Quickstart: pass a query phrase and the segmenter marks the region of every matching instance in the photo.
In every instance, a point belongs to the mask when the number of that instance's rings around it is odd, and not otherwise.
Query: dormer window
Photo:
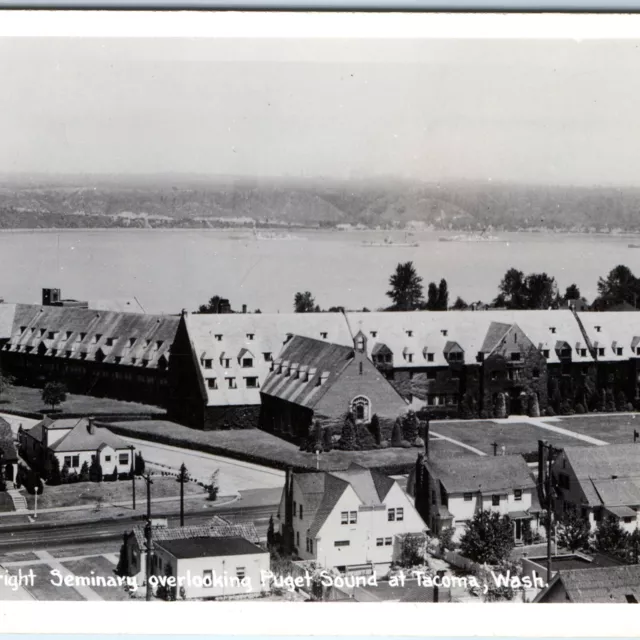
[[[156,347],[158,350],[163,347],[164,342],[165,341],[157,341],[156,343]]]
[[[441,330],[442,335],[445,337],[448,335],[448,330],[446,329],[442,329],[444,330]]]
[[[412,363],[413,361],[413,354],[409,353],[407,353],[406,355],[405,353],[405,358],[408,363]]]
[[[20,332],[21,334],[25,332],[26,330],[26,326],[21,326],[20,328]]]
[[[379,332],[375,331],[370,331],[370,333],[371,337],[375,338],[377,337],[377,333]]]
[[[618,356],[622,356],[623,354],[623,348],[621,347],[617,347],[616,352]]]
[[[247,333],[249,334],[246,334],[246,338],[251,341],[255,339],[254,338],[255,334],[251,333]]]
[[[227,369],[230,368],[230,358],[221,358],[221,363],[223,367]]]
[[[136,341],[136,338],[129,338],[128,345],[129,343],[129,347],[133,347]]]
[[[594,327],[596,332],[600,332],[601,330],[601,326],[596,326]]]
[[[604,356],[605,354],[605,348],[601,347],[599,348],[598,349],[598,356]],[[640,353],[640,348],[639,351]]]
[[[55,339],[56,335],[56,332],[54,331],[49,331],[47,337],[50,341],[51,340]]]
[[[412,337],[413,335],[413,331],[411,330],[407,330],[406,333],[408,337]]]
[[[543,349],[542,352],[543,357],[547,359],[549,358],[550,354],[550,350],[548,349]]]
[[[82,341],[86,339],[87,333],[85,332],[81,332],[80,335],[80,340]]]
[[[550,332],[553,334],[557,333],[556,332],[556,328],[554,327],[550,327]]]
[[[234,377],[230,377],[229,379],[228,377],[228,388],[231,389],[237,389],[236,380]]]
[[[113,346],[114,342],[114,338],[112,337],[108,337],[105,344],[110,347]]]
[[[265,362],[270,362],[273,360],[271,352],[264,352],[263,354]]]
[[[66,331],[66,338],[67,340],[71,338],[73,332],[71,331]]]
[[[513,352],[515,353],[511,353],[511,361],[515,362],[521,360],[521,356],[520,352]]]
[[[253,367],[253,358],[249,357],[246,357],[242,358],[241,364],[243,368],[249,368]]]
[[[581,358],[582,357],[586,357],[587,355],[587,350],[586,348],[582,348],[579,350]]]
[[[453,351],[448,354],[448,358],[449,362],[462,362],[463,358],[463,353],[458,351]]]
[[[326,332],[321,332],[320,335],[322,339],[327,339],[328,335],[328,333]]]
[[[45,335],[46,331],[46,329],[42,328],[39,331],[39,336],[42,337]]]
[[[208,389],[210,389],[214,390],[218,388],[217,385],[217,379],[215,378],[208,378],[207,381],[207,385]]]
[[[207,369],[211,369],[212,367],[212,359],[204,359],[203,362],[204,368]]]
[[[221,334],[215,334],[214,338],[215,338],[216,341],[221,341],[223,337],[223,335]]]

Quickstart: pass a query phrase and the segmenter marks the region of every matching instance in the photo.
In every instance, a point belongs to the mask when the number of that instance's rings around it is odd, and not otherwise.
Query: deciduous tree
[[[47,382],[42,391],[41,398],[44,403],[51,406],[52,411],[59,405],[66,401],[67,397],[66,387],[61,382]]]
[[[304,292],[297,292],[294,297],[294,313],[306,313],[319,312],[320,308],[316,305],[315,300],[311,292],[308,291]]]
[[[460,551],[464,556],[477,563],[497,564],[507,559],[514,546],[513,524],[508,516],[502,516],[496,512],[482,511],[476,513],[473,518],[466,525],[466,529],[460,541]]]
[[[557,529],[557,540],[559,545],[567,548],[571,551],[575,551],[588,548],[591,535],[589,522],[575,511],[572,511],[565,514],[562,520],[558,522]]]
[[[391,309],[395,310],[406,311],[414,310],[419,308],[423,300],[423,293],[422,278],[418,275],[412,261],[404,263],[397,264],[396,270],[389,280],[390,289],[386,294],[393,302]]]

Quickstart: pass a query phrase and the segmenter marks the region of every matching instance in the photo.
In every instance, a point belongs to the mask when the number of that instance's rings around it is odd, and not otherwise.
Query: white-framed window
[[[105,458],[105,462],[109,462],[111,461],[111,457],[110,455],[106,455]]]
[[[341,524],[344,525],[348,524],[349,522],[349,512],[347,511],[343,511],[345,512],[341,512]]]
[[[472,493],[464,493],[463,495],[464,501],[471,501],[472,499]]]
[[[349,514],[349,524],[357,524],[357,511],[350,511]]]
[[[388,520],[389,522],[397,520],[396,519],[396,510],[393,508],[389,509],[388,510]]]
[[[72,465],[72,460],[71,456],[65,456],[64,459],[63,466],[66,465],[67,467],[71,467]]]
[[[259,387],[258,378],[256,377],[246,377],[245,379],[247,388],[257,388]]]
[[[514,490],[514,497],[515,501],[521,501],[522,499],[522,491],[521,489],[518,489]]]
[[[79,460],[79,456],[78,455],[74,455],[73,457],[72,455],[72,467],[75,468],[80,466]]]
[[[494,494],[496,495],[492,495],[492,506],[500,506],[500,495]]]
[[[383,538],[377,538],[376,541],[376,546],[380,547],[383,546],[384,540]]]
[[[236,570],[236,576],[239,580],[243,580],[245,578],[246,574],[246,568],[244,567],[237,567]]]
[[[391,546],[392,544],[392,537],[389,537],[385,538],[385,546]]]
[[[247,357],[242,359],[242,367],[245,368],[249,368],[253,367],[253,358]]]
[[[396,511],[396,521],[403,521],[404,517],[404,512],[403,508],[397,508]]]
[[[335,541],[334,544],[335,547],[349,546],[350,545],[350,541],[348,540],[342,540],[338,541]]]
[[[263,354],[265,362],[271,362],[272,360],[272,353],[270,352],[264,352]]]
[[[119,454],[119,463],[120,465],[124,465],[129,463],[129,454],[127,453],[123,453]]]

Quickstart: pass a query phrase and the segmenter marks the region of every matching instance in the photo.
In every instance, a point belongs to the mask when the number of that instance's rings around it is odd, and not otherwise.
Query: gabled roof
[[[578,479],[608,480],[615,476],[622,478],[640,478],[640,445],[618,444],[611,444],[600,446],[590,447],[570,446],[564,448],[564,453]]]
[[[630,355],[636,355],[631,353],[630,349],[635,349],[638,344],[636,339],[640,334],[640,313],[623,313],[611,311],[604,312],[581,312],[577,314],[592,344],[598,341],[598,348],[604,348],[604,355],[598,355],[598,361],[619,361],[628,359]],[[614,341],[617,347],[622,347],[622,355],[618,355],[613,346]]]
[[[339,378],[354,356],[353,348],[295,335],[285,347],[280,355],[284,365],[275,367],[266,379],[262,387],[263,394],[289,401],[308,408],[313,408]],[[309,374],[300,376],[298,371],[301,364],[308,368]],[[285,361],[289,363],[289,367],[284,367]],[[315,368],[315,375],[310,374]]]
[[[203,381],[201,387],[208,406],[231,405],[260,405],[260,391],[270,371],[271,363],[263,354],[269,354],[274,359],[280,354],[290,335],[298,335],[353,348],[353,341],[345,316],[341,313],[315,313],[291,314],[185,314],[184,321],[193,351],[196,355],[195,362],[201,379],[215,377],[220,379],[231,376],[237,378],[237,388],[231,390],[227,384],[219,384],[217,389],[208,388]],[[236,356],[244,347],[254,354],[253,367],[242,367]],[[215,354],[211,369],[204,369],[200,363],[200,355],[204,352]],[[219,358],[220,352],[225,352],[230,359],[229,368],[224,368]],[[258,387],[247,387],[243,377],[257,377]]]
[[[89,429],[90,423],[89,419],[83,418],[63,419],[53,421],[47,418],[28,430],[29,435],[42,443],[44,429],[54,430],[63,429],[71,430],[48,448],[59,453],[79,451],[97,451],[103,444],[117,450],[130,449],[131,445],[121,437],[113,433],[106,428],[93,425],[93,434]]]
[[[10,424],[7,421],[0,417],[0,450],[2,450],[2,460],[5,462],[15,462],[18,458],[14,443],[13,434]]]
[[[510,324],[499,322],[491,322],[486,334],[482,345],[480,349],[480,352],[487,355],[494,351],[508,332],[512,325]]]
[[[559,571],[547,588],[536,597],[536,601],[544,600],[544,595],[559,584],[564,588],[568,601],[575,603],[630,603],[629,597],[640,603],[640,565],[627,565],[610,567],[563,571]]]
[[[304,498],[305,509],[312,519],[312,523],[309,529],[311,538],[316,536],[334,509],[346,489],[351,486],[361,502],[362,506],[382,505],[396,481],[373,470],[354,464],[344,471],[294,474],[293,480],[300,490]]]
[[[432,475],[441,481],[448,493],[481,492],[485,494],[516,489],[535,488],[535,484],[527,464],[521,455],[493,456],[465,456],[443,460],[425,460],[425,465]]]

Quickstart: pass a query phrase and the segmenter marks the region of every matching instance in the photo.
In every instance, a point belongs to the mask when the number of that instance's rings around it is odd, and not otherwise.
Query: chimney
[[[244,304],[242,306],[242,313],[245,314],[247,313],[247,306],[248,305]]]
[[[94,420],[91,416],[88,420],[87,430],[89,434],[93,435],[95,432]]]

